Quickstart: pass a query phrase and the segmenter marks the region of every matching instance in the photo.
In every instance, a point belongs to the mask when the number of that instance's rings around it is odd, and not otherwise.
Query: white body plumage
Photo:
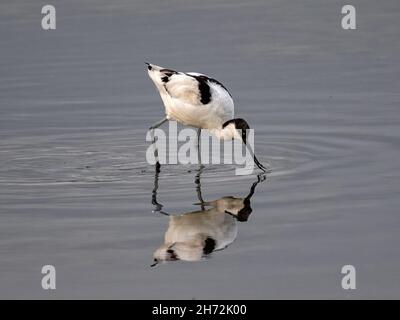
[[[168,120],[174,120],[184,125],[190,126],[207,130],[221,139],[225,139],[240,138],[233,122],[223,128],[224,123],[234,118],[234,102],[228,90],[218,81],[203,74],[192,72],[185,73],[172,70],[151,64],[148,64],[148,73],[159,92],[165,107],[166,116]]]
[[[250,128],[247,122],[241,118],[234,118],[234,103],[230,94],[223,84],[218,81],[203,74],[192,72],[180,72],[158,66],[153,64],[147,63],[148,73],[159,92],[165,107],[165,111],[166,117],[151,127],[153,129],[158,127],[167,120],[174,120],[185,125],[208,130],[210,133],[223,140],[238,139],[242,141],[246,144],[246,132]],[[269,170],[261,164],[253,153],[254,161],[259,168],[265,172]]]

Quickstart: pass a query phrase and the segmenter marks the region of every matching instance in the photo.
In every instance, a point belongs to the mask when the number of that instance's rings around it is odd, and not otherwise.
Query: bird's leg
[[[201,128],[198,128],[197,133],[197,146],[198,158],[199,170],[202,170],[204,167],[204,165],[202,165],[201,156]]]
[[[157,128],[167,121],[168,121],[167,117],[162,118],[160,121],[159,121],[155,123],[151,126],[150,127],[149,129],[152,130]]]
[[[200,178],[201,180],[201,175],[203,168],[203,167],[200,167],[198,171],[198,172],[195,177],[195,181],[196,187],[197,195],[202,212],[203,211],[205,210],[204,201],[202,196],[201,187],[201,183]],[[199,165],[201,166],[201,164]]]
[[[158,184],[159,176],[161,165],[157,162],[155,166],[155,172],[154,187],[152,191],[152,203],[155,207],[155,210],[154,208],[153,213],[160,213],[166,215],[170,215],[162,210],[163,205],[159,203],[158,204],[157,198]]]
[[[201,128],[198,128],[197,131],[197,144],[198,160],[198,164],[201,165],[201,155],[200,148],[201,132]]]
[[[150,135],[151,133],[151,138],[152,142],[151,143],[153,147],[153,152],[156,162],[156,166],[160,166],[159,161],[158,154],[158,150],[156,146],[156,142],[154,134],[154,130],[153,129],[149,129],[151,130]]]
[[[150,126],[149,130],[151,130],[151,136],[153,147],[154,156],[156,160],[156,165],[160,166],[159,165],[158,152],[158,150],[156,146],[156,142],[154,134],[154,129],[158,128],[160,126],[167,121],[168,121],[167,117],[165,117],[151,126]]]
[[[199,168],[197,173],[195,177],[195,181],[197,194],[201,207],[202,212],[203,211],[205,210],[204,201],[202,196],[201,187],[201,183],[200,178],[204,167],[201,162],[201,152],[200,148],[201,136],[201,128],[198,128],[197,133],[197,144],[198,160]]]

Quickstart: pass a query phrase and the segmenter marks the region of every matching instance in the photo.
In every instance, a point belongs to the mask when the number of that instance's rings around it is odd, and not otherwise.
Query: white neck
[[[222,140],[228,140],[237,139],[241,140],[241,137],[236,129],[235,125],[232,123],[231,123],[223,128],[217,129],[209,129],[209,132],[214,135],[218,138]]]

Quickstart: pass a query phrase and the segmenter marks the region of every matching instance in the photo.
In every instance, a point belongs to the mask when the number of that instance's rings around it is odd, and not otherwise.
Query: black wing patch
[[[211,94],[210,87],[207,82],[207,77],[201,76],[193,76],[198,82],[198,86],[200,94],[200,100],[202,104],[208,104],[211,100]]]
[[[200,100],[202,104],[208,104],[211,100],[211,94],[210,87],[208,83],[209,82],[216,84],[220,86],[231,96],[231,95],[224,85],[218,81],[212,78],[208,77],[204,75],[196,75],[186,74],[196,79],[198,82],[198,86],[200,94]]]
[[[173,74],[177,74],[178,72],[175,71],[170,69],[161,69],[160,72],[161,73],[164,75],[161,79],[163,83],[167,83],[169,80],[169,79]]]

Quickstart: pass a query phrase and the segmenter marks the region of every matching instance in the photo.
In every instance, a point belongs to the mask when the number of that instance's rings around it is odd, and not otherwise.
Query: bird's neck
[[[237,139],[241,139],[241,137],[235,127],[234,124],[229,124],[223,128],[213,129],[209,129],[210,132],[218,138],[222,140],[228,140]]]

